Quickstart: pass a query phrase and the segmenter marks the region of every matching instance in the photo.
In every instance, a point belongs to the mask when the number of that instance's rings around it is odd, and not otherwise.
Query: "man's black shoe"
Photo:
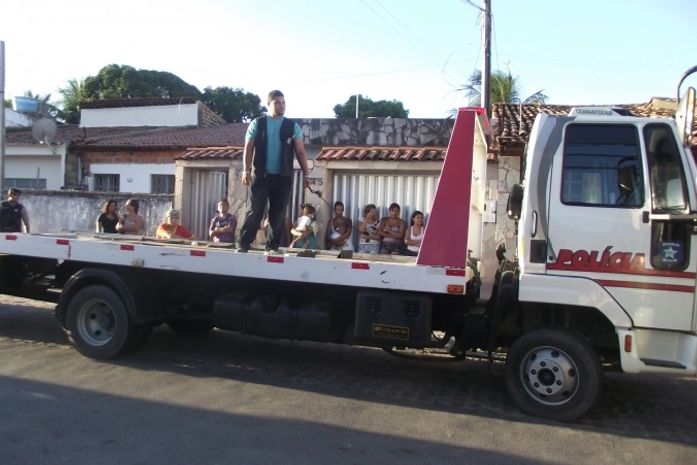
[[[247,253],[249,251],[249,247],[247,246],[241,245],[236,251],[236,252],[241,253]]]

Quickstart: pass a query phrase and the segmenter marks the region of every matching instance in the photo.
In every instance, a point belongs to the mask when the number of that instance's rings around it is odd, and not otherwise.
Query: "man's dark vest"
[[[294,142],[294,121],[284,117],[280,130],[281,148],[281,176],[291,176],[293,172]],[[267,117],[263,116],[256,119],[257,128],[255,140],[255,150],[253,164],[256,176],[263,176],[266,174],[267,148],[266,139],[267,141]]]
[[[0,232],[22,232],[21,225],[22,215],[21,215],[23,207],[21,204],[17,203],[13,206],[7,201],[3,201],[0,207]]]

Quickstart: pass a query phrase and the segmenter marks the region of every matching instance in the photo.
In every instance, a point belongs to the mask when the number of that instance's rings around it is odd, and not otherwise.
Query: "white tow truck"
[[[253,250],[245,254],[212,243],[168,242],[129,236],[0,233],[0,292],[58,302],[54,312],[80,353],[105,360],[125,353],[144,343],[154,326],[165,323],[180,332],[208,331],[214,327],[269,337],[375,346],[397,353],[431,352],[455,359],[470,356],[505,357],[507,388],[522,411],[560,421],[574,420],[591,408],[601,389],[604,368],[634,373],[646,371],[692,374],[697,372],[696,274],[697,166],[683,143],[692,126],[695,89],[689,89],[678,120],[623,116],[607,108],[578,108],[563,117],[540,114],[535,121],[526,152],[524,184],[514,186],[509,201],[509,216],[518,222],[517,257],[509,261],[502,250],[496,250],[500,265],[491,299],[479,300],[480,283],[475,257],[480,257],[488,122],[482,109],[460,109],[456,121],[418,258],[287,250],[271,255]]]

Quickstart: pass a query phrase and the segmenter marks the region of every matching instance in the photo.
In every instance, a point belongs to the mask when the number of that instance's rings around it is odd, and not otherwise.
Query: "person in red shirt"
[[[164,222],[158,226],[156,233],[156,238],[161,239],[181,239],[194,240],[195,236],[185,227],[180,224],[181,215],[179,210],[175,209],[171,209],[167,211]]]

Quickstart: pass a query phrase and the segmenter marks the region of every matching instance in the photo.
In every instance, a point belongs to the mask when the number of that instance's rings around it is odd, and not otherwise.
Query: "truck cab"
[[[614,326],[621,368],[628,372],[653,371],[677,371],[693,373],[697,371],[697,321],[695,315],[695,278],[697,270],[695,223],[697,216],[696,170],[694,160],[681,142],[681,136],[674,120],[625,116],[610,108],[574,108],[568,116],[537,115],[526,154],[525,186],[519,226],[518,246],[520,254],[519,299],[521,303],[541,303],[566,308],[584,307],[597,310]]]

